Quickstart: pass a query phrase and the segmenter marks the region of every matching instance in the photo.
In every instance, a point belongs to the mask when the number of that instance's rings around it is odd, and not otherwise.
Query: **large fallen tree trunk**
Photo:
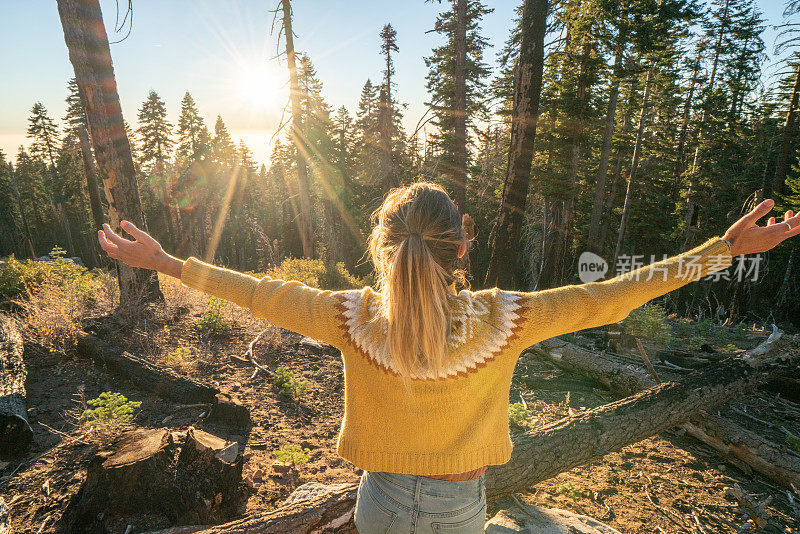
[[[514,436],[514,449],[511,460],[502,466],[490,466],[486,473],[487,500],[493,502],[513,492],[527,490],[535,484],[577,466],[588,463],[616,450],[688,421],[692,417],[742,395],[749,390],[794,369],[800,355],[795,348],[776,343],[767,353],[755,357],[731,358],[691,374],[679,382],[666,382],[627,398],[545,426]],[[195,531],[207,534],[244,534],[292,532],[353,532],[352,513],[357,491],[357,484],[342,485],[337,490],[298,502],[292,502],[264,515],[247,517],[228,523]]]
[[[775,343],[766,354],[758,356],[732,357],[686,376],[680,382],[665,382],[629,397],[516,436],[512,456],[508,463],[487,469],[486,485],[488,501],[513,492],[527,489],[533,485],[574,467],[588,463],[606,454],[683,423],[781,375],[795,370],[800,351],[784,340]]]
[[[787,487],[800,487],[800,456],[750,431],[727,418],[702,412],[681,425],[687,434],[720,452],[725,460],[746,471],[752,469]],[[616,358],[594,352],[574,344],[555,338],[540,343],[529,349],[530,353],[563,369],[575,372],[604,385],[618,395],[628,396],[655,386],[655,380],[641,370],[626,364]],[[781,336],[777,331],[750,353],[758,356],[769,352]]]
[[[113,374],[130,381],[141,389],[167,399],[182,403],[215,403],[219,390],[214,387],[206,385],[187,377],[178,374],[167,368],[160,367],[132,354],[110,345],[104,341],[88,333],[81,332],[78,337],[76,349],[78,353],[91,359],[96,363],[104,366]]]
[[[23,359],[23,343],[21,335],[12,320],[6,316],[0,316],[0,456],[16,455],[24,452],[31,443],[33,434],[27,416],[25,381],[27,375]]]

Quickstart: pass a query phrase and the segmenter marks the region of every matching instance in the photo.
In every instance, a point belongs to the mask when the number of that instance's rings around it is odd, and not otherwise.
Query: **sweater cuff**
[[[212,265],[204,262],[194,257],[190,257],[184,264],[181,275],[181,283],[188,287],[202,291],[210,295],[233,302],[243,307],[249,308],[252,302],[253,293],[259,281],[257,278],[248,275]]]

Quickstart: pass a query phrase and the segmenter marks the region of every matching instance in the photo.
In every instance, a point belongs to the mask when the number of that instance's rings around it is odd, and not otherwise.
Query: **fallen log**
[[[114,347],[102,340],[86,332],[81,332],[78,336],[76,347],[78,353],[93,360],[96,364],[104,366],[113,374],[119,377],[130,381],[140,389],[170,400],[186,404],[193,403],[214,403],[219,390],[213,387],[176,373],[170,369],[158,366],[121,349]]]
[[[23,340],[13,321],[6,316],[0,316],[0,456],[18,455],[24,453],[32,441],[33,433],[27,417],[27,412],[25,382],[27,374],[23,358]]]
[[[717,450],[725,460],[745,471],[751,469],[786,487],[800,487],[800,457],[786,452],[784,447],[770,441],[726,418],[706,413],[702,413],[681,425],[688,435]],[[632,366],[628,366],[577,345],[555,338],[540,343],[529,349],[530,353],[563,369],[571,371],[601,383],[613,392],[621,396],[628,396],[655,386],[656,382],[644,372]],[[770,338],[753,350],[757,356],[766,353],[781,335],[774,333]],[[779,376],[767,380],[770,384]]]
[[[800,353],[792,344],[776,342],[770,351],[758,357],[732,357],[687,375],[680,382],[665,382],[626,398],[515,436],[512,458],[505,465],[489,467],[486,474],[487,499],[491,501],[508,494],[529,488],[535,484],[576,466],[583,465],[621,448],[683,423],[700,414],[732,400],[782,374],[795,370]]]

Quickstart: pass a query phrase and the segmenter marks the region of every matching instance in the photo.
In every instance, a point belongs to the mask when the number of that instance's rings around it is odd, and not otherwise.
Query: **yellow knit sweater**
[[[450,363],[442,376],[414,376],[409,395],[384,348],[384,322],[374,319],[380,297],[370,286],[359,290],[325,291],[305,286],[299,282],[249,276],[189,258],[182,269],[182,283],[250,309],[255,316],[265,318],[276,325],[331,344],[341,350],[344,366],[345,411],[337,442],[337,453],[363,470],[428,475],[460,473],[493,464],[503,464],[510,459],[512,448],[508,423],[508,402],[512,373],[520,353],[533,344],[558,335],[620,321],[633,310],[648,301],[732,264],[729,244],[718,236],[687,252],[605,281],[532,292],[504,291],[496,288],[474,292],[463,290],[451,298],[453,325],[448,348]]]

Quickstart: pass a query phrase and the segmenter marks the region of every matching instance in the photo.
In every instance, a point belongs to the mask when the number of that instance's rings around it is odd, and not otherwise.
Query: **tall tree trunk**
[[[708,99],[706,100],[699,127],[698,143],[695,150],[687,197],[688,197],[685,221],[686,226],[683,250],[687,250],[693,247],[698,230],[699,209],[697,205],[696,193],[698,188],[697,179],[697,168],[700,156],[700,150],[704,136],[704,131],[709,113]],[[708,97],[713,95],[723,39],[728,23],[728,16],[730,0],[726,0],[721,18],[719,31],[715,45],[711,71],[709,79]]]
[[[84,126],[78,126],[77,130],[77,134],[80,143],[85,175],[87,184],[87,188],[94,225],[94,231],[100,230],[105,220],[97,180],[97,174],[91,151],[88,133]]]
[[[549,5],[548,0],[524,0],[521,24],[522,32],[519,58],[514,72],[514,90],[511,131],[511,138],[506,175],[498,220],[485,282],[485,286],[498,285],[510,288],[515,284],[514,276],[528,192],[542,81],[544,55],[543,50],[547,16]]]
[[[35,251],[30,229],[21,198],[19,192],[13,167],[13,166],[9,161],[8,166],[9,175],[12,187],[12,193],[19,209],[26,240],[28,245],[31,256],[34,260],[37,257]]]
[[[107,37],[98,0],[58,0],[58,9],[66,43],[90,129],[95,153],[109,206],[109,216],[112,228],[120,232],[120,220],[125,219],[140,227],[145,228],[141,204],[130,145],[125,129]],[[142,298],[146,300],[163,300],[155,271],[135,269],[117,261],[120,292],[120,304],[135,304]]]
[[[673,175],[673,183],[671,195],[673,200],[677,199],[681,177],[684,171],[685,146],[688,128],[692,107],[694,104],[694,95],[697,83],[697,78],[699,71],[702,45],[698,45],[696,57],[693,65],[691,81],[687,97],[685,103],[678,136],[676,151],[676,163]]]
[[[628,132],[631,126],[632,112],[632,104],[635,98],[637,78],[633,77],[630,87],[630,92],[628,96],[622,129],[620,133],[620,143],[617,152],[612,181],[611,188],[603,209],[603,213],[610,214],[617,197],[622,174],[623,161],[625,142]],[[602,217],[601,213],[601,225],[599,238],[600,250],[605,251],[606,244],[611,218],[608,216]]]
[[[453,77],[454,87],[453,104],[454,136],[453,187],[454,200],[464,210],[466,206],[467,150],[467,137],[466,124],[467,120],[466,101],[466,60],[467,52],[466,48],[467,20],[467,0],[454,0],[455,20],[454,40],[455,50],[455,57]]]
[[[612,146],[620,82],[622,75],[622,60],[626,43],[624,33],[620,30],[614,61],[611,84],[609,90],[609,98],[603,135],[598,172],[595,183],[594,196],[587,239],[587,245],[597,253],[601,251],[602,243],[598,242],[598,236],[605,195],[606,180]]]
[[[302,110],[300,102],[300,91],[297,71],[295,50],[293,41],[292,16],[290,0],[281,0],[283,16],[283,26],[286,43],[285,47],[290,78],[290,93],[292,109],[292,120],[291,137],[296,150],[297,184],[298,208],[295,213],[295,218],[301,243],[303,257],[309,258],[314,256],[314,242],[308,169],[308,161],[309,152],[303,131],[302,120]],[[296,254],[298,251],[295,243],[292,247]]]
[[[611,266],[616,266],[617,259],[620,254],[623,240],[631,207],[633,186],[635,181],[642,149],[642,142],[649,105],[653,67],[648,70],[645,84],[642,105],[636,139],[632,159],[625,200],[614,254]]]
[[[787,110],[781,147],[771,188],[772,189],[767,196],[772,196],[774,193],[779,195],[784,193],[787,168],[789,161],[789,154],[793,135],[794,119],[796,112],[800,95],[800,61],[798,61],[789,109]]]
[[[391,136],[392,104],[388,96],[389,94],[387,90],[381,88],[379,95],[378,131],[380,139],[380,159],[381,185],[384,195],[391,189],[397,185],[394,174]]]

